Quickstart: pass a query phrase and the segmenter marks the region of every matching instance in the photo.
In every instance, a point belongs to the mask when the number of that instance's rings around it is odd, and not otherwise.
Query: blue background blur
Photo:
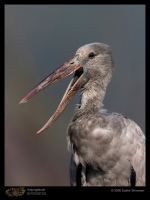
[[[66,133],[67,126],[74,112],[75,105],[79,100],[78,92],[69,105],[57,121],[46,131],[38,135],[36,133],[47,121],[57,107],[72,76],[52,85],[41,92],[34,97],[26,104],[18,105],[19,101],[39,82],[55,69],[73,56],[78,48],[83,45],[88,43],[95,42],[105,43],[111,46],[115,65],[114,75],[108,87],[104,102],[105,107],[110,111],[122,113],[136,122],[142,129],[145,133],[145,5],[5,5],[5,186],[69,186],[69,161],[70,155],[67,150]]]

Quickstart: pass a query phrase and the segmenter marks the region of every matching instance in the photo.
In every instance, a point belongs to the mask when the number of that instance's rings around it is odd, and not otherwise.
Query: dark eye
[[[94,58],[95,54],[92,52],[87,56],[90,58]]]

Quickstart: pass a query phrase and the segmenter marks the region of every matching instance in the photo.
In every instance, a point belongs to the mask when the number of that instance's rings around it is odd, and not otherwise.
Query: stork
[[[41,132],[48,128],[61,114],[69,103],[76,92],[80,89],[80,102],[76,107],[74,115],[68,127],[67,134],[68,149],[71,153],[70,168],[70,185],[73,186],[145,186],[145,136],[140,128],[136,123],[120,114],[116,113],[111,113],[104,109],[102,104],[105,94],[107,86],[111,79],[114,68],[114,63],[112,58],[110,46],[98,42],[84,45],[78,49],[74,57],[59,67],[36,86],[19,102],[24,103],[37,93],[50,84],[55,82],[73,73],[74,75],[56,111],[48,121],[37,133]]]

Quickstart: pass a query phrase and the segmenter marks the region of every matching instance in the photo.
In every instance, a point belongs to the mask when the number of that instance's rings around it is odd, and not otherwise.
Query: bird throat
[[[105,89],[104,91],[101,87],[97,87],[97,84],[93,85],[95,84],[88,84],[87,86],[87,84],[81,88],[80,99],[79,108],[81,112],[82,109],[85,113],[86,110],[87,112],[90,111],[91,113],[92,109],[95,113],[95,111],[100,109],[103,105],[102,103],[105,95]]]

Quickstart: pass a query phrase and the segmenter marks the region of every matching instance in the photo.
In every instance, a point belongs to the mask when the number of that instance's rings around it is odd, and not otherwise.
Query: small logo
[[[17,188],[11,188],[6,190],[5,192],[6,196],[10,196],[11,197],[16,196],[14,197],[22,196],[24,194],[26,190],[25,191],[24,187],[21,187]]]

